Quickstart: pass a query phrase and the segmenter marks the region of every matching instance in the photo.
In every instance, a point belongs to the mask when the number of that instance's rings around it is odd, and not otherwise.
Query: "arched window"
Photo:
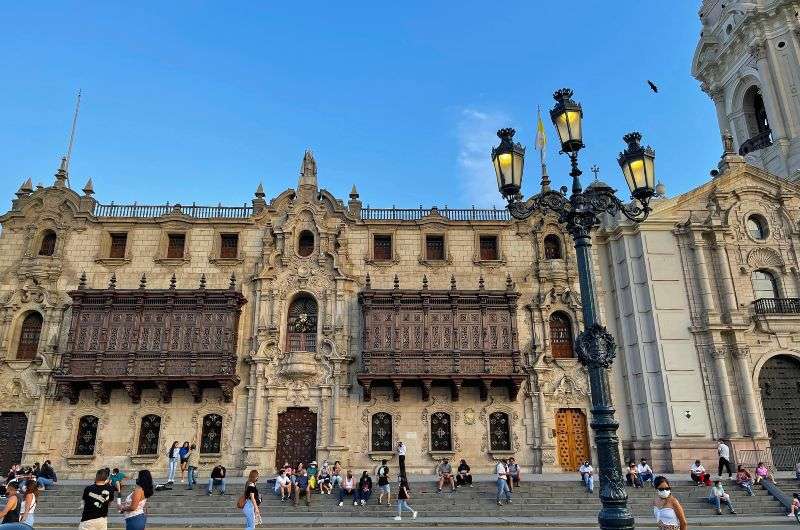
[[[208,414],[203,417],[200,450],[201,453],[220,453],[223,420],[222,416],[215,414]]]
[[[562,255],[561,242],[559,237],[555,235],[551,234],[544,238],[544,249],[545,259],[561,259]]]
[[[30,312],[24,319],[21,328],[20,337],[17,349],[17,359],[24,360],[31,360],[35,358],[38,348],[43,322],[43,316],[37,312]]]
[[[758,215],[750,215],[746,221],[746,226],[749,236],[756,240],[763,240],[767,238],[768,231],[767,224],[764,218]]]
[[[308,295],[301,295],[292,302],[289,308],[287,323],[287,350],[291,352],[297,351],[308,352],[312,352],[316,351],[317,336],[317,304],[314,298]]]
[[[762,95],[758,86],[751,86],[744,94],[742,102],[747,138],[745,138],[739,149],[739,154],[743,156],[755,151],[768,147],[772,145],[771,130],[767,114]]]
[[[490,443],[491,450],[496,451],[511,451],[511,445],[509,415],[503,412],[492,412],[489,417]]]
[[[768,298],[772,299],[779,298],[777,283],[772,273],[762,270],[757,270],[752,272],[751,278],[754,294],[754,299],[758,300],[759,299]]]
[[[391,451],[393,446],[392,431],[392,416],[384,412],[379,412],[372,415],[371,420],[371,451]]]
[[[436,412],[431,415],[430,425],[431,437],[431,451],[452,451],[452,429],[450,415],[445,412]]]
[[[551,315],[549,322],[551,350],[553,358],[574,358],[571,320],[567,315],[562,312],[556,312]]]
[[[51,256],[54,254],[56,243],[57,238],[55,232],[51,230],[48,230],[43,233],[39,251],[39,255],[44,256]]]
[[[93,455],[95,451],[95,447],[99,420],[96,416],[90,415],[85,415],[80,418],[78,426],[75,449],[75,455]]]
[[[301,257],[305,257],[309,256],[313,253],[315,245],[315,241],[314,234],[310,231],[304,230],[300,232],[298,239],[298,253]]]
[[[140,428],[137,454],[142,455],[154,455],[158,453],[158,448],[160,435],[161,419],[158,415],[151,414],[144,416],[141,420],[141,424]]]

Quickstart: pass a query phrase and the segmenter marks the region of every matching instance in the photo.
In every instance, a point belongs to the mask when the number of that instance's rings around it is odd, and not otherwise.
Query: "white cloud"
[[[457,125],[457,136],[459,144],[458,161],[460,175],[462,203],[461,207],[475,206],[488,207],[495,205],[499,207],[505,207],[497,189],[495,176],[490,160],[490,151],[499,141],[495,132],[509,123],[509,118],[505,113],[498,111],[482,111],[468,108],[461,110]]]

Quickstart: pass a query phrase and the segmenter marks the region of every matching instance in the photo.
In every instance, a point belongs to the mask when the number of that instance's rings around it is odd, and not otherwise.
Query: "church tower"
[[[776,175],[794,180],[800,180],[800,0],[703,0],[699,14],[703,27],[693,60],[692,73],[701,83],[702,90],[708,94],[714,102],[721,132],[732,135],[735,149],[751,163]]]

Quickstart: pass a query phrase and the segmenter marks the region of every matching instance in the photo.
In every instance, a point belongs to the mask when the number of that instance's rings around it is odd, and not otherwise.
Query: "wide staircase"
[[[600,504],[597,492],[589,496],[577,481],[557,481],[524,483],[513,490],[513,504],[496,506],[494,482],[477,482],[473,488],[460,488],[454,493],[446,490],[439,494],[432,483],[416,482],[411,485],[413,498],[410,503],[420,514],[415,523],[453,523],[492,524],[513,523],[516,518],[518,523],[561,524],[591,524],[595,521]],[[207,496],[204,487],[189,492],[177,483],[174,490],[156,492],[148,502],[149,526],[237,527],[244,520],[235,505],[243,484],[229,484],[227,494]],[[305,525],[309,524],[352,525],[386,524],[395,513],[395,503],[391,507],[377,505],[377,496],[372,497],[367,506],[353,506],[351,497],[346,497],[342,507],[338,507],[337,489],[330,495],[313,494],[310,507],[302,497],[297,507],[274,496],[268,484],[262,484],[262,514],[266,525],[272,523]],[[82,486],[62,485],[41,495],[37,509],[37,526],[74,526],[80,515],[79,509]],[[754,496],[726,484],[726,489],[731,495],[740,520],[775,524],[795,522],[784,516],[785,510],[768,492],[756,486]],[[673,491],[683,505],[690,522],[708,524],[718,518],[706,500],[708,488],[691,486],[688,482],[673,485]],[[652,504],[654,496],[652,487],[628,490],[629,504],[640,526],[653,525]],[[122,520],[112,505],[109,524],[120,525]],[[413,522],[409,514],[404,514],[404,521]]]

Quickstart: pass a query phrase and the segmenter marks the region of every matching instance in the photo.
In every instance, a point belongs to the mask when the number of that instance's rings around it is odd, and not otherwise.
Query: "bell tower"
[[[779,176],[793,180],[800,180],[800,0],[703,0],[699,13],[702,29],[692,64],[692,75],[701,82],[701,88],[714,101],[721,134],[732,134],[735,150],[750,163]]]

